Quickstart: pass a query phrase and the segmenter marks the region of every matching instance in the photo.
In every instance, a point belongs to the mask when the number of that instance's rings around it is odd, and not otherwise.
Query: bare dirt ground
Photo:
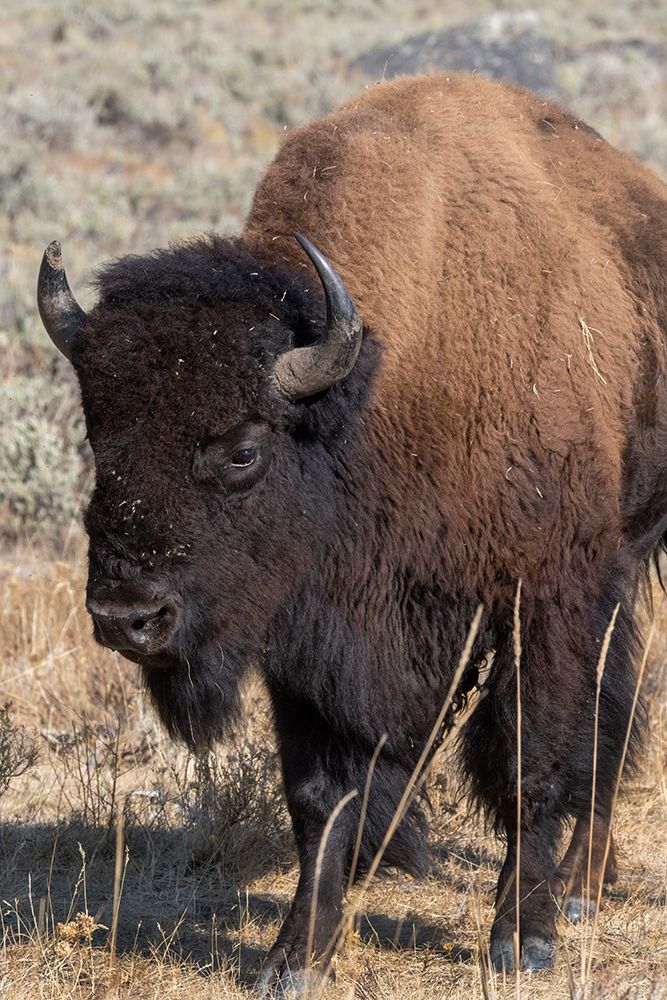
[[[233,740],[212,758],[196,761],[168,741],[155,722],[132,665],[93,644],[83,606],[84,550],[77,515],[92,476],[72,374],[46,341],[36,314],[33,285],[44,245],[55,236],[64,241],[69,273],[85,306],[93,296],[85,284],[99,262],[122,252],[140,252],[207,228],[232,232],[244,218],[256,180],[285,132],[377,79],[397,65],[426,68],[443,53],[473,69],[511,65],[514,39],[524,78],[536,77],[613,142],[638,154],[667,178],[667,6],[645,0],[603,8],[595,2],[558,0],[537,12],[517,3],[374,0],[255,0],[159,0],[139,5],[126,0],[5,0],[0,37],[0,83],[3,89],[0,135],[0,553],[0,704],[12,703],[0,722],[0,998],[245,998],[296,885],[295,858],[278,776],[266,699],[257,678],[246,689],[247,718]],[[503,848],[468,811],[449,756],[439,758],[431,778],[433,871],[423,882],[396,876],[377,880],[355,904],[360,911],[330,995],[363,1000],[621,998],[667,998],[667,696],[665,690],[667,605],[656,587],[656,627],[648,654],[647,693],[650,709],[647,748],[638,774],[623,786],[615,823],[621,874],[595,922],[563,927],[558,967],[553,973],[505,980],[488,972],[484,953]]]

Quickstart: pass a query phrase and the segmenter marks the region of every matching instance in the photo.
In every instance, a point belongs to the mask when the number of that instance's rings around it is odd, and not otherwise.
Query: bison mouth
[[[177,657],[163,654],[149,655],[141,654],[127,650],[119,650],[120,655],[129,661],[140,666],[147,671],[159,670],[178,669],[180,662]]]

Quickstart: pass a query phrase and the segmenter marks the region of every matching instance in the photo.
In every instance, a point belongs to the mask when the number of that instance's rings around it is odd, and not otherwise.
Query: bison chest
[[[428,735],[449,688],[474,612],[463,599],[446,594],[436,582],[418,584],[407,580],[390,592],[368,594],[367,600],[334,601],[308,594],[278,616],[266,649],[265,667],[270,684],[277,685],[287,697],[316,711],[341,738],[352,737],[373,745],[384,734],[401,745],[408,736],[418,744]]]

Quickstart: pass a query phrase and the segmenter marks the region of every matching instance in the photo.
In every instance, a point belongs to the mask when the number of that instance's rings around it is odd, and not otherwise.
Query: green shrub
[[[0,533],[4,539],[13,539],[25,535],[43,534],[52,535],[77,516],[86,469],[82,427],[75,389],[69,384],[55,384],[44,376],[14,378],[5,383],[0,398]]]

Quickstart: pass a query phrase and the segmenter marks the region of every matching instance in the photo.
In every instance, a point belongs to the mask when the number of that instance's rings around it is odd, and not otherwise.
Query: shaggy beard
[[[169,663],[152,666],[142,665],[143,681],[161,720],[171,737],[186,744],[191,750],[204,750],[224,737],[240,713],[240,684],[245,665],[238,657],[225,653],[216,645],[215,649],[201,649],[191,658],[175,659]]]

